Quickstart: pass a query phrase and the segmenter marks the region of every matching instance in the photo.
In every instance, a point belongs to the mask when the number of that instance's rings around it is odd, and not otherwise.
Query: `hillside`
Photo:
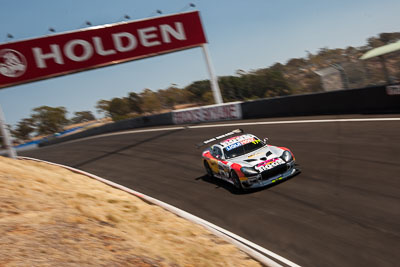
[[[215,236],[200,226],[185,220],[154,205],[148,204],[136,197],[92,179],[52,165],[24,160],[16,160],[0,157],[0,249],[0,266],[259,266],[259,264],[240,251],[234,246]]]

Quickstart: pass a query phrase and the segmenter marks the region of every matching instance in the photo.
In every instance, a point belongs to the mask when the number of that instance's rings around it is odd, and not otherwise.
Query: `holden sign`
[[[27,65],[25,57],[22,54],[15,50],[9,49],[3,49],[1,50],[0,51],[0,74],[4,76],[13,78],[18,77],[25,73],[25,72]]]
[[[119,63],[156,55],[199,46],[207,42],[203,30],[198,12],[196,11],[130,22],[126,22],[90,28],[83,30],[51,35],[46,37],[8,43],[0,45],[0,88],[28,82],[85,70]]]

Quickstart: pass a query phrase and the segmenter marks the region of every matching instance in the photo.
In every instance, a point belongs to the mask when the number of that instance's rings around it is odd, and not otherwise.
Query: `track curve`
[[[269,137],[270,144],[289,147],[293,152],[302,168],[302,174],[275,186],[246,194],[239,194],[228,184],[212,181],[206,177],[200,158],[201,150],[195,149],[195,144],[205,139],[225,132],[235,127],[214,127],[164,130],[160,131],[117,134],[74,141],[22,153],[24,155],[76,167],[108,179],[171,204],[246,238],[300,265],[309,266],[396,266],[400,260],[398,250],[400,242],[400,121],[345,122],[249,125],[240,127],[260,137]],[[293,120],[309,119],[345,118],[349,116],[293,118]],[[245,123],[267,121],[263,120],[240,121]]]

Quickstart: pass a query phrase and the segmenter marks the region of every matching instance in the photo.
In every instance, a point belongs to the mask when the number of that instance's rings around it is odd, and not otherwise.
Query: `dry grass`
[[[259,264],[230,244],[215,236],[202,227],[185,220],[156,206],[148,204],[129,194],[89,178],[55,166],[29,161],[16,160],[0,157],[0,266],[259,266]]]

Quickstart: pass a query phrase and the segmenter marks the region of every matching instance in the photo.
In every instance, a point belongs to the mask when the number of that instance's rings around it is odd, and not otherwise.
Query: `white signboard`
[[[400,85],[390,85],[392,86],[387,86],[386,89],[387,94],[390,95],[400,95]]]
[[[242,118],[241,102],[235,102],[233,103],[219,104],[194,108],[173,111],[173,120],[175,124],[197,123],[202,122],[220,121],[227,120],[238,120]]]

